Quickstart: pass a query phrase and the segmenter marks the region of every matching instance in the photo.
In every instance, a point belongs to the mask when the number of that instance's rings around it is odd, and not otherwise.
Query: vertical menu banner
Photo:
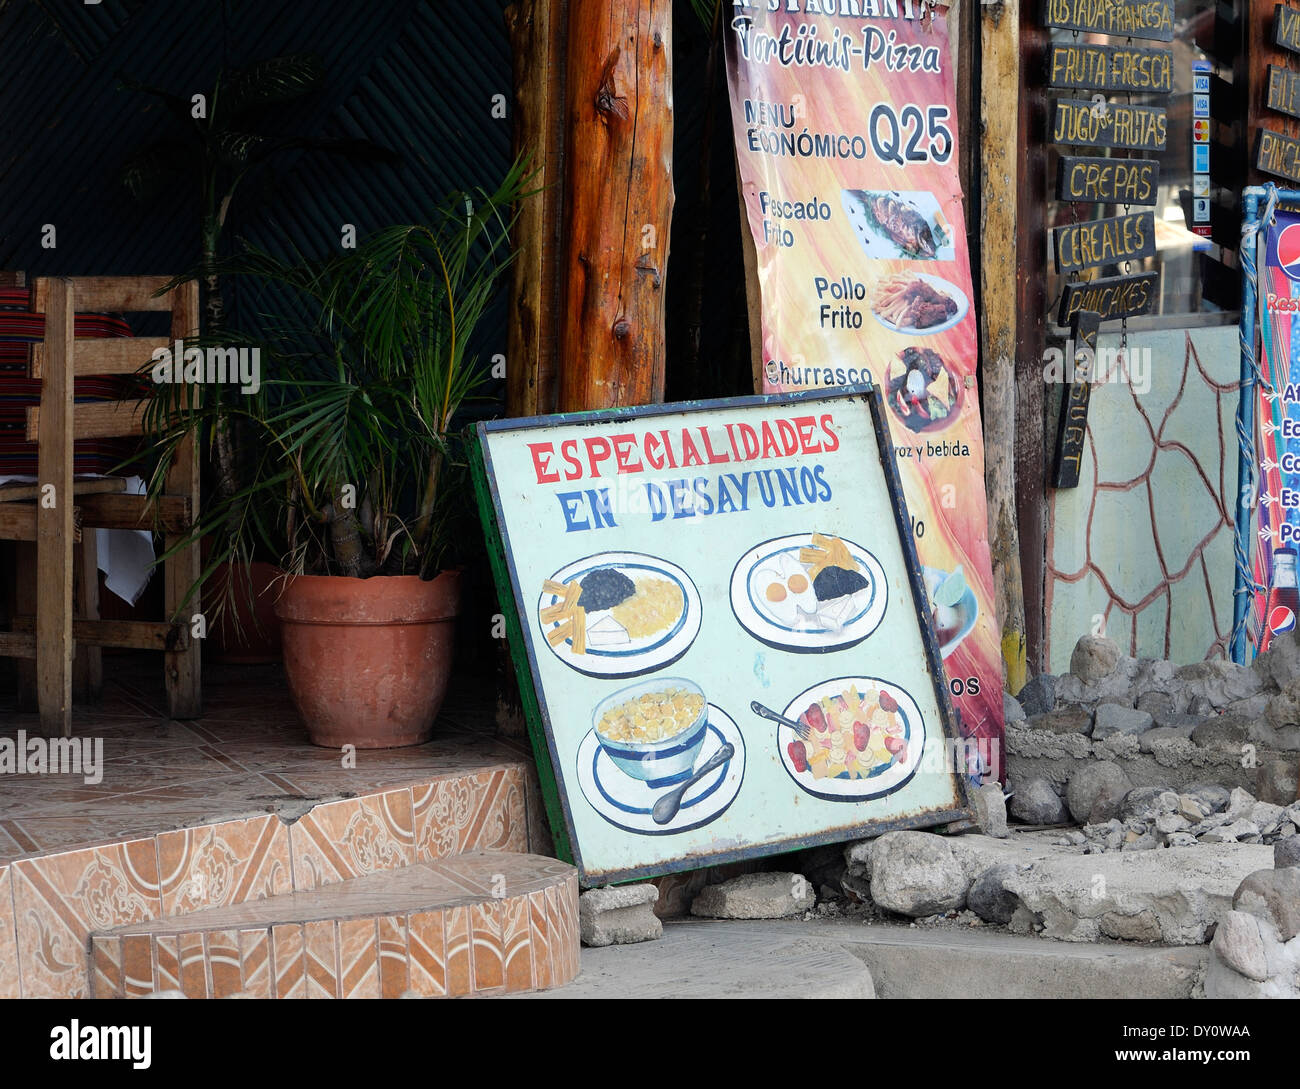
[[[794,0],[771,12],[767,2],[744,0],[733,5],[725,32],[729,88],[742,194],[756,251],[762,310],[762,393],[773,394],[870,382],[881,389],[927,591],[933,600],[961,600],[962,620],[940,634],[946,678],[963,734],[981,741],[969,770],[973,778],[1000,777],[1003,719],[1000,635],[994,613],[977,377],[978,340],[961,188],[954,75],[946,23],[909,0],[885,0],[868,15],[823,14],[824,4]]]
[[[1295,630],[1300,607],[1296,578],[1296,557],[1300,542],[1300,214],[1279,209],[1267,231],[1267,258],[1259,273],[1259,289],[1264,303],[1262,381],[1257,384],[1257,432],[1260,489],[1254,563],[1255,581],[1266,589],[1254,597],[1251,628],[1257,654],[1267,650],[1274,635]]]

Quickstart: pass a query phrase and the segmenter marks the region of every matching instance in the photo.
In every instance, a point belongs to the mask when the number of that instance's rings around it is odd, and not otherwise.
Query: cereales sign
[[[1094,32],[1168,42],[1173,40],[1173,19],[1172,4],[1167,0],[1045,0],[1043,8],[1043,21],[1046,26],[1070,30]]]
[[[1155,255],[1155,219],[1152,211],[1076,223],[1057,228],[1053,231],[1057,272],[1063,272],[1151,257]]]
[[[1052,46],[1048,66],[1049,87],[1056,89],[1088,89],[1156,94],[1173,93],[1172,52],[1159,49],[1069,43]]]
[[[1065,284],[1058,316],[1058,325],[1068,326],[1076,315],[1083,311],[1098,313],[1100,320],[1112,320],[1148,314],[1152,309],[1158,293],[1159,273],[1142,273],[1137,275],[1108,277],[1085,282]]]
[[[1135,205],[1155,205],[1160,174],[1159,161],[1150,159],[1063,156],[1059,160],[1056,200],[1079,203],[1117,203]]]
[[[1167,117],[1164,108],[1125,105],[1066,99],[1056,101],[1051,133],[1052,142],[1063,144],[1159,151],[1164,150],[1167,138]]]

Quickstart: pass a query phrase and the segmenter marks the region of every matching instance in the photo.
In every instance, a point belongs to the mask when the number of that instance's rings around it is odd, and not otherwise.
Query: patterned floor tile
[[[0,865],[0,998],[15,998],[21,995],[18,963],[17,942],[13,901],[13,885],[10,866]]]
[[[412,861],[413,844],[411,792],[406,789],[318,805],[290,827],[294,889],[304,890],[373,872],[406,866]]]
[[[276,816],[268,816],[161,833],[157,837],[162,909],[163,915],[169,916],[286,893],[292,890],[289,830]]]

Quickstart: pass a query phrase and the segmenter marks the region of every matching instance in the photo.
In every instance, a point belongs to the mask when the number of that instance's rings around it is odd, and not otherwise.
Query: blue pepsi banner
[[[1262,310],[1262,380],[1257,387],[1257,460],[1260,470],[1254,573],[1256,583],[1263,588],[1253,599],[1250,628],[1256,654],[1266,651],[1274,635],[1295,630],[1300,609],[1300,589],[1297,585],[1297,555],[1300,550],[1300,214],[1279,210],[1267,232],[1267,257],[1259,276]]]

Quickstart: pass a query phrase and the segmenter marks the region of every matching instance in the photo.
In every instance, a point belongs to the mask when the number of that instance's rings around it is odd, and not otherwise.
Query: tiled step
[[[224,997],[239,993],[262,998],[398,997],[408,992],[430,997],[502,994],[562,986],[578,975],[577,872],[565,863],[539,856],[478,851],[348,879],[324,886],[91,933],[90,992],[96,997],[135,997],[157,991],[180,989],[188,997]]]

